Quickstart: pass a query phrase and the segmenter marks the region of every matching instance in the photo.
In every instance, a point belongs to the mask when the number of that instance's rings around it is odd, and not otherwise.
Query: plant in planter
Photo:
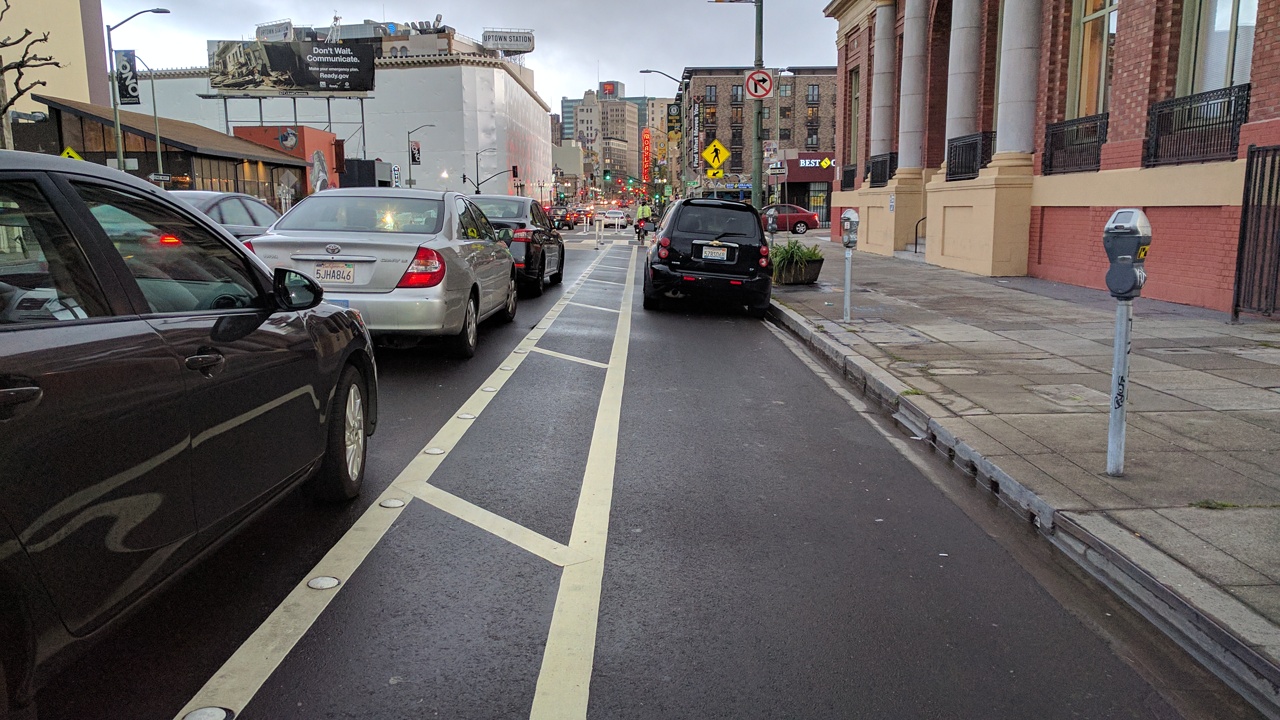
[[[793,238],[783,244],[772,246],[770,254],[774,267],[773,276],[774,282],[785,285],[796,284],[811,284],[817,281],[824,258],[817,244],[807,246]]]

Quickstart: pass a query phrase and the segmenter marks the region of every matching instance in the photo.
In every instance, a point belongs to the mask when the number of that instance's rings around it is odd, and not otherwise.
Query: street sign
[[[725,173],[724,173],[723,169],[709,169],[705,172],[707,177],[713,179],[723,178]]]
[[[700,181],[693,180],[685,181],[686,186],[692,188],[698,187]]]
[[[410,165],[421,165],[421,149],[419,141],[410,141]]]
[[[780,163],[776,163],[768,167],[768,175],[783,175],[787,174],[787,170],[784,164]]]
[[[749,98],[756,100],[767,98],[772,96],[774,88],[774,83],[772,74],[767,69],[756,69],[746,73],[745,84],[746,92]]]
[[[79,160],[84,160],[71,146],[66,146],[62,152],[61,157],[70,159]]]
[[[155,172],[148,175],[148,179],[153,182],[170,182],[172,178],[171,174]]]
[[[702,151],[701,156],[711,169],[719,169],[729,158],[729,150],[716,138]]]

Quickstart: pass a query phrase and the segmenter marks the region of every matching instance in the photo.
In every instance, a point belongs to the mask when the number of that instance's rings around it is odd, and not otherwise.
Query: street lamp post
[[[413,164],[412,141],[411,137],[414,132],[429,127],[436,127],[432,124],[427,123],[419,126],[407,132],[407,148],[409,157],[407,167],[407,186],[413,189],[412,168]]]
[[[162,153],[160,128],[158,120],[158,110],[156,99],[154,71],[140,58],[135,55],[135,61],[140,62],[147,70],[149,75],[151,91],[151,102],[153,109],[153,117],[155,133],[157,168],[158,173],[163,174],[164,172]],[[160,182],[161,188],[165,187],[166,183]]]
[[[152,13],[157,14],[169,14],[170,10],[163,8],[154,8],[136,12],[122,21],[114,25],[106,25],[108,48],[108,54],[111,64],[110,82],[115,130],[115,138],[117,161],[117,170],[125,171],[123,139],[120,117],[117,69],[114,53],[112,38],[112,32],[140,15]]]
[[[491,152],[497,152],[498,148],[494,147],[489,147],[476,153],[476,170],[472,182],[475,188],[475,194],[480,194],[480,187],[481,183],[480,176],[480,155]]]
[[[683,81],[669,74],[659,70],[649,69],[643,69],[639,71],[642,74],[659,74],[677,83],[678,89],[677,95],[684,89],[684,85]],[[686,122],[684,113],[682,112],[679,120],[680,126],[680,142],[683,143],[685,134]],[[670,172],[671,160],[671,156],[677,149],[669,146],[668,151],[668,172]]]

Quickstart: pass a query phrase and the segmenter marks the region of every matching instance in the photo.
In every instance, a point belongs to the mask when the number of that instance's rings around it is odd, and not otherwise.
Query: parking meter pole
[[[1132,300],[1121,300],[1117,302],[1111,393],[1111,406],[1108,439],[1107,474],[1116,477],[1124,476],[1124,465],[1129,359],[1131,344],[1132,318]]]
[[[844,281],[843,310],[843,322],[847,323],[851,321],[851,283],[852,249],[845,248]]]

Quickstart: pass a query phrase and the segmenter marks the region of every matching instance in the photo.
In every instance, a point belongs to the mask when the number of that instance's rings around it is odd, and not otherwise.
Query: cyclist
[[[642,202],[637,210],[637,215],[636,230],[638,238],[642,243],[648,230],[648,225],[652,223],[652,219],[653,211],[647,200]]]

